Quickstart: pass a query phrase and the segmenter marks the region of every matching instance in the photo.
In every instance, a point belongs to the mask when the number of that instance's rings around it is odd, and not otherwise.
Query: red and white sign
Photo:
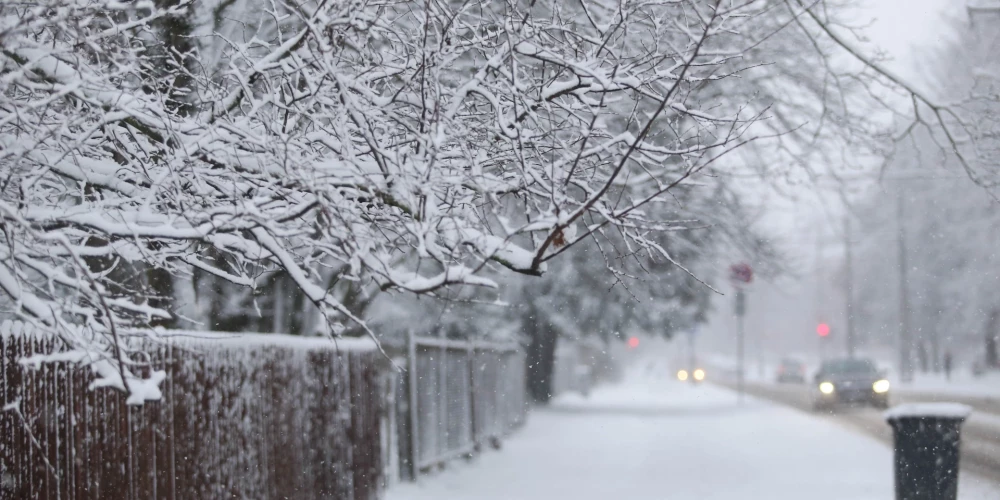
[[[743,263],[739,263],[731,266],[730,269],[730,275],[729,277],[734,286],[743,286],[751,283],[753,278],[753,271],[749,264]]]

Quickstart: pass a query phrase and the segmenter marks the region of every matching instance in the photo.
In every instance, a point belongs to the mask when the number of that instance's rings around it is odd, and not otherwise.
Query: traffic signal
[[[821,337],[827,337],[830,332],[830,328],[828,324],[824,323],[817,324],[816,330],[817,334]]]
[[[633,349],[638,347],[639,343],[639,341],[638,337],[633,336],[628,339],[628,346]]]

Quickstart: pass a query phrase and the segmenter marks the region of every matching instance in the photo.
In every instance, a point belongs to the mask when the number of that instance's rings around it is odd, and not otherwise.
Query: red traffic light
[[[829,325],[825,323],[821,323],[817,325],[816,330],[817,334],[821,337],[825,337],[829,335],[830,331]]]
[[[628,343],[629,348],[634,348],[638,347],[639,343],[639,339],[638,338],[633,336],[629,338]]]

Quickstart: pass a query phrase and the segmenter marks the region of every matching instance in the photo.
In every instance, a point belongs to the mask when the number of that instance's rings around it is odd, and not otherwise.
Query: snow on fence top
[[[90,384],[90,388],[109,387],[117,389],[128,394],[127,405],[141,405],[148,401],[156,401],[162,398],[160,386],[168,374],[160,369],[151,370],[146,377],[137,375],[130,366],[116,364],[114,355],[85,349],[60,346],[52,332],[28,323],[7,320],[0,324],[0,340],[20,339],[50,344],[40,351],[33,349],[16,360],[20,365],[36,368],[48,363],[67,362],[89,367],[96,377]],[[302,352],[330,351],[335,353],[348,352],[368,352],[377,350],[378,346],[373,339],[308,337],[274,334],[250,334],[171,330],[158,328],[152,336],[149,331],[137,330],[121,330],[122,337],[146,350],[157,350],[161,344],[188,345],[194,349],[203,348],[207,351],[212,351],[212,346],[217,346],[223,350],[251,350],[262,347],[275,347]],[[120,351],[116,356],[128,362],[128,354]]]
[[[277,346],[312,350],[331,349],[338,351],[372,351],[377,350],[377,344],[369,337],[354,338],[350,337],[332,338],[319,336],[309,337],[272,333],[228,333],[182,330],[156,329],[157,333],[162,339],[181,340],[188,340],[194,342],[214,342],[229,346],[258,346],[273,345]]]
[[[270,345],[311,350],[331,349],[337,351],[368,351],[377,350],[377,344],[370,337],[354,338],[307,337],[283,334],[267,333],[239,333],[211,332],[191,330],[178,330],[159,328],[154,330],[159,339],[166,340],[197,342],[214,342],[230,347]],[[35,328],[30,324],[17,321],[5,320],[0,325],[0,338],[29,335],[40,338],[47,338],[51,336],[51,332]],[[145,335],[146,332],[139,332],[132,330],[127,333]]]
[[[887,421],[910,418],[923,418],[966,419],[970,415],[972,410],[969,406],[957,403],[939,402],[941,403],[914,403],[899,405],[887,410],[883,415]]]
[[[5,339],[12,336],[16,336],[33,334],[34,336],[43,337],[52,334],[49,332],[38,331],[31,325],[18,321],[4,320],[0,325],[0,337]]]

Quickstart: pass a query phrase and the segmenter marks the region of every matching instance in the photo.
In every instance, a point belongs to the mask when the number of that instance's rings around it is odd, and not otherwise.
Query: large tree
[[[426,295],[453,285],[496,286],[482,270],[501,268],[527,275],[543,275],[548,261],[600,231],[615,231],[625,247],[671,260],[658,235],[673,225],[647,216],[646,206],[672,200],[672,192],[752,137],[751,128],[764,115],[722,85],[750,65],[740,57],[767,35],[768,24],[746,36],[747,27],[772,10],[767,3],[700,0],[564,4],[558,1],[421,3],[323,1],[294,3],[48,0],[0,5],[0,164],[4,172],[0,201],[4,244],[0,252],[0,285],[17,316],[59,336],[70,356],[100,368],[101,383],[132,393],[132,401],[158,396],[154,386],[135,375],[134,332],[176,320],[178,312],[171,302],[176,277],[219,280],[253,291],[275,274],[317,310],[335,334],[351,323],[367,329],[349,303],[361,286]]]

